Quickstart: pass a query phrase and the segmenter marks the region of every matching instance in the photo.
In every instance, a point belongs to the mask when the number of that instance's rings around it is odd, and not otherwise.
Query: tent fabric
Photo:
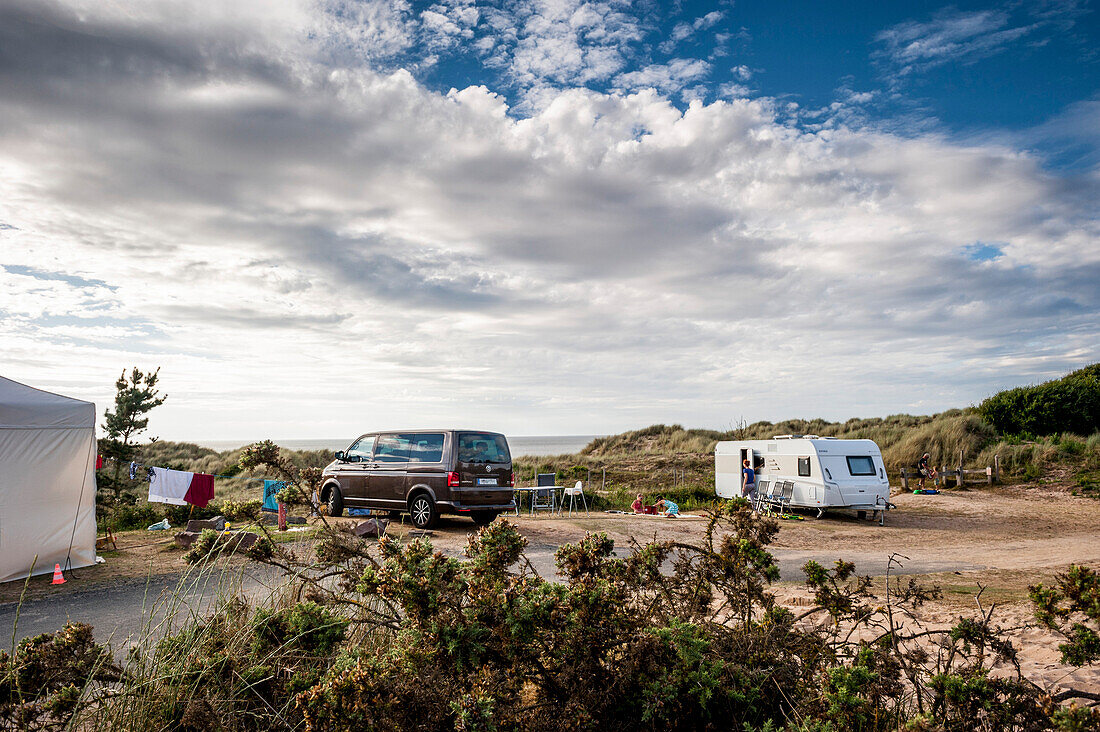
[[[33,574],[52,573],[55,563],[66,569],[94,565],[96,532],[95,509],[96,410],[95,404],[42,391],[0,376],[0,582],[26,578],[33,565]]]

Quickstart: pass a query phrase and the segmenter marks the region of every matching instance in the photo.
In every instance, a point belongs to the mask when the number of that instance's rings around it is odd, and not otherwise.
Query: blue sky
[[[146,0],[139,2],[0,0],[0,375],[105,405],[123,367],[160,368],[169,400],[157,413],[153,430],[166,439],[336,438],[378,428],[465,424],[517,434],[605,434],[657,422],[719,427],[746,420],[924,413],[975,403],[999,388],[1051,378],[1100,358],[1100,40],[1096,2],[967,3],[629,3],[616,0],[506,0],[501,2],[373,0]]]
[[[730,84],[741,92],[798,104],[807,125],[821,120],[815,114],[835,103],[850,103],[855,95],[867,98],[856,106],[868,121],[900,128],[933,128],[960,135],[991,130],[1025,132],[1077,103],[1095,99],[1100,83],[1100,52],[1096,44],[1099,19],[1093,6],[1085,2],[977,3],[791,2],[778,11],[774,2],[740,2],[624,3],[615,7],[623,14],[622,38],[600,38],[604,47],[616,49],[621,66],[583,81],[586,87],[607,93],[622,87],[620,75],[682,59],[703,62],[681,93],[710,101],[727,95]],[[505,95],[513,105],[521,103],[526,86],[501,59],[501,35],[490,13],[498,8],[514,9],[519,3],[485,3],[475,21],[462,28],[470,34],[462,43],[441,48],[431,33],[394,60],[412,66],[433,57],[417,76],[437,91],[483,84]],[[443,10],[439,3],[413,2],[412,14]],[[1053,168],[1076,165],[1080,160],[1072,155],[1051,159]],[[491,49],[477,46],[489,39],[498,41]]]

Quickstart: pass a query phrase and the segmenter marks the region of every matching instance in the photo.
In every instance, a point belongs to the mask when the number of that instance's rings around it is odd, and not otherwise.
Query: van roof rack
[[[810,434],[806,435],[798,434],[788,434],[786,435],[777,435],[772,437],[773,440],[783,440],[806,439],[821,439],[818,435]]]

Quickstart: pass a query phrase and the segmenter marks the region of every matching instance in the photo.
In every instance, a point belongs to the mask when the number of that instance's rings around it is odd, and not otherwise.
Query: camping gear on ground
[[[372,515],[371,509],[361,508],[349,508],[345,510],[349,516],[360,517],[366,517]]]
[[[379,537],[385,534],[389,521],[385,519],[372,518],[366,521],[361,522],[351,529],[352,533],[361,538],[375,537]]]
[[[64,577],[59,563],[55,563],[55,567],[53,577],[51,584],[56,585],[64,584],[66,581]]]
[[[95,545],[96,550],[105,550],[109,548],[116,550],[118,549],[116,538],[110,527],[106,527],[104,537],[97,537]]]
[[[0,582],[25,578],[29,575],[50,573],[50,564],[61,564],[65,570],[94,565],[96,531],[95,508],[96,408],[93,403],[54,394],[0,377],[0,546]]]
[[[770,496],[775,494],[774,480],[790,483],[790,496],[786,505],[773,508],[786,513],[785,506],[816,509],[820,518],[829,509],[855,510],[859,516],[878,514],[880,524],[884,523],[885,514],[892,506],[889,502],[889,484],[879,447],[873,440],[850,440],[812,435],[780,435],[767,440],[720,441],[715,447],[716,495],[729,499],[741,496],[744,461],[748,460],[756,473],[758,482],[773,481]]]
[[[147,527],[147,530],[151,531],[162,530],[167,530],[171,528],[168,520],[169,519],[165,518],[161,521],[153,524]]]
[[[577,481],[574,487],[564,489],[561,503],[559,505],[559,514],[563,512],[566,497],[569,499],[569,515],[571,516],[574,509],[576,498],[580,497],[586,514],[588,514],[588,510],[584,494],[582,481]]]

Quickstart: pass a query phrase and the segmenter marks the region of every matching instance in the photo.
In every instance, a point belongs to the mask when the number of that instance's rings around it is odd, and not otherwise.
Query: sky
[[[343,437],[374,429],[464,425],[519,435],[612,433],[660,422],[722,429],[746,420],[928,413],[974,404],[1000,388],[1041,381],[1100,359],[1100,12],[1096,2],[1065,0],[1002,3],[744,2],[249,0],[0,0],[0,375],[109,407],[122,369],[159,367],[167,402],[152,414],[150,436],[192,440]]]

